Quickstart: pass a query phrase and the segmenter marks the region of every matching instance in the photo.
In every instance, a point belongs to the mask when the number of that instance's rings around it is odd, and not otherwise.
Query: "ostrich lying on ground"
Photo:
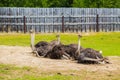
[[[54,59],[61,59],[63,58],[70,59],[70,57],[71,57],[78,60],[78,63],[103,63],[101,62],[109,63],[107,58],[104,58],[100,52],[92,49],[91,48],[87,48],[85,49],[80,46],[80,37],[82,36],[78,35],[78,45],[74,44],[66,45],[62,45],[60,42],[60,37],[61,36],[57,35],[57,39],[59,40],[55,41],[55,40],[49,43],[48,43],[44,41],[38,42],[34,47],[34,37],[35,35],[33,31],[29,31],[31,32],[31,47],[33,51],[38,57],[41,56],[48,57]]]
[[[109,63],[108,59],[103,57],[101,52],[95,50],[90,48],[82,49],[80,52],[80,37],[82,36],[78,35],[78,49],[75,54],[79,56],[77,57],[78,63],[89,63],[87,64],[94,63]]]
[[[47,55],[49,51],[51,51],[53,47],[60,44],[60,36],[59,35],[55,36],[57,37],[57,40],[51,41],[50,43],[43,41],[41,41],[34,45],[35,35],[35,34],[33,30],[30,30],[31,38],[31,46],[33,53],[35,53],[38,57],[43,56],[43,57]]]
[[[60,36],[59,35],[55,36],[57,37],[57,40],[54,40],[49,43],[44,41],[42,41],[38,42],[35,46],[35,49],[39,55],[40,56],[44,56],[45,57],[49,51],[53,50],[52,49],[55,45],[59,45],[60,43]]]
[[[36,56],[40,57],[40,54],[39,56],[37,49],[38,51],[39,46],[41,45],[40,42],[35,46],[37,47],[34,46],[35,36],[34,30],[30,30],[30,40],[31,38],[30,42],[31,44],[30,45],[32,49],[32,53],[36,54]]]
[[[108,59],[103,57],[102,54],[103,53],[99,53],[101,52],[95,50],[91,48],[87,48],[82,51],[81,52],[78,58],[78,63],[109,63]]]
[[[70,44],[68,45],[63,45],[64,51],[74,60],[76,60],[78,55],[75,54],[76,50],[77,52],[78,46],[77,44]],[[80,51],[84,48],[80,47]]]
[[[44,57],[47,57],[49,53],[50,52],[51,52],[54,47],[61,44],[60,41],[60,35],[56,35],[57,40],[55,40],[51,41],[47,47],[48,47],[48,51],[44,54]]]
[[[47,53],[48,54],[44,56],[47,57],[48,57],[52,59],[70,59],[70,57],[64,50],[63,45],[57,45],[53,47],[52,50],[51,50]]]
[[[50,49],[49,43],[44,41],[42,41],[38,42],[35,46],[35,52],[36,50],[39,55],[40,56],[44,56]]]
[[[51,46],[51,48],[44,56],[44,57],[48,57],[52,59],[70,59],[70,56],[64,51],[63,44],[60,43],[60,35],[55,36],[57,37],[57,40],[55,40],[51,41],[49,45]]]
[[[80,45],[80,36],[81,38],[80,34],[79,37],[78,44],[74,44],[64,45],[64,49],[66,53],[70,55],[70,58],[71,56],[73,60],[76,60],[79,54],[78,55],[79,52],[77,51],[80,51],[84,49],[84,47],[83,49]]]
[[[33,53],[35,53],[38,57],[43,56],[44,57],[48,57],[54,59],[60,59],[64,58],[67,59],[71,57],[66,53],[64,51],[62,47],[62,44],[60,42],[60,35],[55,36],[57,37],[57,40],[54,40],[49,43],[44,41],[42,41],[38,42],[34,47],[34,40],[35,36],[34,38],[35,34],[34,31],[31,30],[30,32],[31,34],[31,47],[33,51]]]

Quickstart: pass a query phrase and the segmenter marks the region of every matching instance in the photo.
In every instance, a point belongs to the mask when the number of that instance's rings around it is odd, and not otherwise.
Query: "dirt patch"
[[[52,71],[50,70],[55,71],[64,70],[62,71],[71,70],[79,70],[77,71],[81,70],[94,71],[112,71],[116,70],[120,71],[120,57],[118,56],[110,56],[108,57],[112,63],[113,64],[96,64],[94,65],[90,64],[92,65],[79,64],[75,61],[65,60],[58,60],[43,58],[39,58],[35,56],[32,54],[31,53],[31,48],[29,47],[12,46],[2,46],[1,44],[0,49],[0,63],[9,64],[13,64],[19,66],[25,66],[36,67],[40,69],[41,70],[48,71],[46,70]]]

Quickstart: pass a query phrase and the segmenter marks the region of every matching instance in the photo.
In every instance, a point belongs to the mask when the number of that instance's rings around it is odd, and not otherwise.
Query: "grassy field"
[[[118,70],[116,71],[89,71],[85,70],[73,71],[68,71],[56,72],[58,71],[53,72],[47,71],[48,72],[43,72],[36,68],[26,67],[18,67],[14,66],[16,65],[0,64],[0,80],[116,80],[120,79],[120,74]],[[108,33],[84,33],[82,34],[83,36],[81,40],[81,42],[82,46],[87,48],[88,47],[103,51],[103,55],[108,56],[120,56],[120,32],[112,32]],[[29,46],[30,44],[30,35],[28,34],[24,34],[8,33],[10,34],[4,33],[0,33],[0,45],[18,46]],[[61,34],[61,42],[65,44],[76,43],[77,43],[77,34],[72,34],[64,33],[66,34]],[[46,33],[48,34],[38,34],[36,35],[36,39],[35,43],[37,43],[39,41],[45,41],[43,40],[50,42],[50,41],[55,39],[55,34],[49,33],[51,34]]]
[[[56,72],[52,72],[46,71],[48,72],[43,72],[35,68],[25,67],[15,67],[14,65],[10,65],[0,64],[0,80],[116,80],[120,79],[120,75],[119,71],[100,71],[102,72],[98,71],[99,72],[95,71],[88,71],[84,70],[76,71],[72,71]]]
[[[97,50],[101,50],[103,51],[103,55],[108,56],[120,56],[120,32],[105,32],[107,33],[103,32],[105,33],[84,33],[82,34],[83,36],[81,40],[81,45],[86,48],[93,48]],[[30,46],[30,35],[28,34],[24,34],[8,33],[10,34],[4,33],[0,33],[0,45],[4,45],[17,46]],[[61,32],[61,42],[65,44],[75,43],[79,42],[77,41],[78,39],[77,34],[69,33],[62,34]],[[55,34],[49,33],[51,34],[45,33],[47,34],[37,34],[36,37],[35,43],[36,43],[40,41],[45,41],[50,42],[52,40],[56,39],[55,36],[57,34],[53,33]]]

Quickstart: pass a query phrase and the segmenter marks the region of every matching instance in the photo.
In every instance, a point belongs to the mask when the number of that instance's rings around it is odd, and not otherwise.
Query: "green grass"
[[[120,79],[120,75],[119,70],[113,71],[85,71],[87,70],[72,71],[50,72],[51,71],[46,72],[40,71],[40,70],[36,68],[26,67],[17,67],[14,65],[10,65],[0,64],[0,80],[116,80]],[[104,55],[107,56],[120,56],[120,32],[111,32],[107,33],[93,33],[87,34],[83,33],[83,36],[81,40],[81,45],[86,48],[88,47],[93,48],[98,50],[102,50]],[[18,34],[8,33],[10,34],[4,33],[0,33],[0,45],[20,46],[29,46],[30,44],[30,35],[28,34]],[[61,34],[61,42],[65,44],[76,43],[77,43],[78,37],[77,39],[77,34],[72,34],[73,33],[69,34]],[[50,41],[55,39],[55,35],[57,34],[53,34],[49,33],[51,34],[38,34],[36,35],[36,39],[35,43],[37,43],[39,41],[45,41],[43,40],[50,42]],[[57,73],[61,73],[62,74],[57,74]]]
[[[0,80],[116,80],[120,79],[120,78],[119,74],[120,75],[119,71],[111,71],[113,72],[109,71],[107,72],[103,71],[99,72],[101,71],[96,72],[98,71],[88,71],[84,70],[74,71],[67,71],[63,72],[65,71],[61,72],[63,71],[59,72],[60,73],[62,74],[58,74],[58,72],[47,72],[40,71],[40,70],[36,68],[24,67],[17,67],[13,65],[10,65],[0,64]]]
[[[108,56],[120,56],[120,32],[102,32],[100,33],[91,33],[87,35],[84,33],[83,32],[83,36],[81,40],[81,45],[86,48],[93,48],[97,50],[101,50],[103,51],[103,55]],[[14,33],[16,34],[12,33],[10,34],[4,33],[0,33],[0,45],[4,45],[17,46],[15,45],[20,46],[29,46],[30,44],[30,35],[28,34],[18,34]],[[70,34],[66,33],[65,34],[61,34],[61,42],[65,44],[75,43],[79,42],[77,41],[78,39],[77,34],[69,33]],[[56,39],[55,36],[57,34],[53,33],[55,34],[49,33],[51,34],[45,33],[47,34],[37,34],[36,37],[35,43],[37,43],[39,41],[45,41],[50,42],[52,40]]]

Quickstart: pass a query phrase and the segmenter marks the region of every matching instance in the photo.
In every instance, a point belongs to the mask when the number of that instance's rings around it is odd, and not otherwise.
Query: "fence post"
[[[3,24],[2,28],[2,32],[4,32],[5,29],[3,28],[5,28]]]
[[[64,16],[62,16],[62,33],[64,33]]]
[[[17,27],[17,34],[19,30],[18,29],[18,18],[15,20],[17,20],[17,24],[16,29]]]
[[[99,32],[99,15],[97,13],[96,18],[96,32]]]
[[[24,33],[26,33],[26,17],[24,15],[23,19],[24,23]]]

